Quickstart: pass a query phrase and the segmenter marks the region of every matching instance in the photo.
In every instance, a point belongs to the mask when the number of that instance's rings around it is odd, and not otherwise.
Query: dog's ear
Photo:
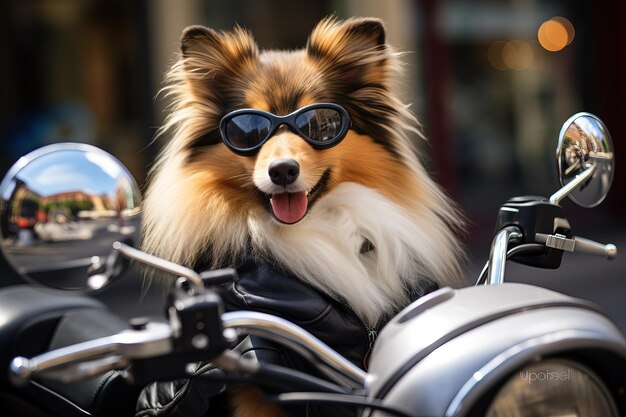
[[[386,38],[385,28],[383,23],[380,19],[374,18],[351,18],[343,22],[339,21],[332,17],[330,17],[321,21],[315,28],[309,38],[307,45],[307,54],[312,57],[337,59],[347,54],[355,58],[353,55],[361,53],[370,53],[375,51],[384,49]]]
[[[188,80],[205,84],[209,83],[216,85],[227,82],[235,77],[248,67],[255,64],[258,58],[258,48],[252,36],[245,30],[239,27],[229,32],[219,32],[203,26],[190,26],[184,30],[181,39],[182,64]]]
[[[202,26],[188,26],[183,32],[181,39],[181,51],[185,59],[196,57],[203,58],[218,58],[218,60],[227,59],[245,59],[256,58],[258,55],[258,48],[253,38],[250,33],[241,27],[237,27],[231,31],[225,32],[218,32],[212,29]]]
[[[308,41],[306,49],[307,57],[320,72],[322,77],[326,82],[326,90],[331,100],[344,106],[350,114],[352,130],[367,134],[384,143],[389,135],[389,126],[398,114],[398,106],[391,91],[393,81],[400,68],[391,49],[386,43],[386,36],[383,22],[375,18],[354,18],[343,21],[339,21],[332,17],[321,21],[313,31]]]
[[[219,45],[219,34],[212,29],[203,26],[196,25],[185,28],[181,37],[181,43],[180,47],[184,58],[188,58],[194,55],[200,54],[204,46],[214,46]]]
[[[385,74],[380,72],[384,69],[388,55],[388,48],[386,44],[386,35],[383,22],[376,18],[352,18],[342,22],[330,17],[320,22],[313,31],[309,38],[306,49],[308,57],[315,61],[333,75],[338,76],[352,82],[374,79],[381,81],[381,77],[385,79]]]

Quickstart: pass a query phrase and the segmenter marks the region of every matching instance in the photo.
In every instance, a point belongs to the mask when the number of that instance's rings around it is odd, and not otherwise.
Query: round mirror
[[[592,167],[596,167],[590,178],[574,189],[569,195],[570,199],[579,205],[585,207],[594,207],[602,202],[610,189],[614,173],[614,160],[613,145],[607,128],[599,118],[589,113],[578,113],[568,119],[564,124],[560,133],[556,153],[559,177],[561,185],[565,186],[577,176]]]
[[[50,287],[75,290],[97,290],[121,275],[126,268],[126,262],[111,248],[114,241],[123,241],[130,244],[136,243],[139,230],[141,194],[135,180],[119,161],[104,151],[91,145],[71,143],[61,143],[40,148],[19,159],[9,171],[0,185],[0,244],[4,256],[20,274],[26,278]]]

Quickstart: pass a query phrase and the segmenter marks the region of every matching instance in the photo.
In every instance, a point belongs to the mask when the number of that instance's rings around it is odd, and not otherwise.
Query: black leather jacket
[[[250,310],[268,313],[284,318],[304,328],[361,368],[366,368],[368,356],[378,330],[398,311],[393,311],[379,322],[376,329],[369,329],[346,304],[325,295],[285,272],[277,270],[266,262],[248,257],[237,269],[238,280],[219,287],[226,309],[230,311],[239,310]],[[220,385],[211,384],[200,378],[191,381],[185,380],[152,384],[143,390],[138,403],[136,416],[204,416],[210,411],[210,416],[226,414],[220,395],[225,388]],[[252,349],[259,360],[291,367],[312,374],[317,374],[310,364],[293,351],[256,338],[252,338]],[[427,282],[423,287],[414,289],[413,299],[435,290],[436,286]],[[346,410],[334,409],[332,415],[346,415]],[[315,415],[320,411],[309,408],[308,415]],[[294,415],[305,415],[297,410],[292,410]],[[220,372],[212,368],[209,372]],[[325,409],[324,415],[330,415]]]

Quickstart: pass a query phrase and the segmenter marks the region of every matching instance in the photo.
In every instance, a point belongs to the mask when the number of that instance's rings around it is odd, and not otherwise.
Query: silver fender
[[[483,395],[522,366],[546,356],[587,349],[607,353],[619,359],[626,375],[626,341],[612,322],[593,304],[538,287],[522,284],[507,283],[501,285],[470,287],[456,290],[445,288],[423,297],[400,312],[382,331],[372,353],[369,370],[368,394],[416,415],[461,416],[468,412]]]

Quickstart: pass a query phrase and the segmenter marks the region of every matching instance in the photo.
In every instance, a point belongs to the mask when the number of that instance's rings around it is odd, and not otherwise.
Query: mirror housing
[[[583,207],[595,207],[603,201],[608,193],[614,176],[614,158],[613,145],[608,130],[602,121],[595,115],[588,113],[577,113],[568,119],[564,124],[560,132],[556,151],[557,167],[560,183],[565,189],[571,182],[573,187],[567,189],[567,194],[571,200]],[[557,203],[561,199],[557,198]]]
[[[118,160],[106,152],[92,145],[73,143],[59,143],[40,148],[19,159],[8,172],[0,184],[0,246],[6,259],[19,274],[26,279],[53,288],[72,290],[99,290],[123,274],[128,264],[120,259],[112,248],[113,241],[122,241],[132,245],[138,240],[140,213],[141,194],[133,177]]]

